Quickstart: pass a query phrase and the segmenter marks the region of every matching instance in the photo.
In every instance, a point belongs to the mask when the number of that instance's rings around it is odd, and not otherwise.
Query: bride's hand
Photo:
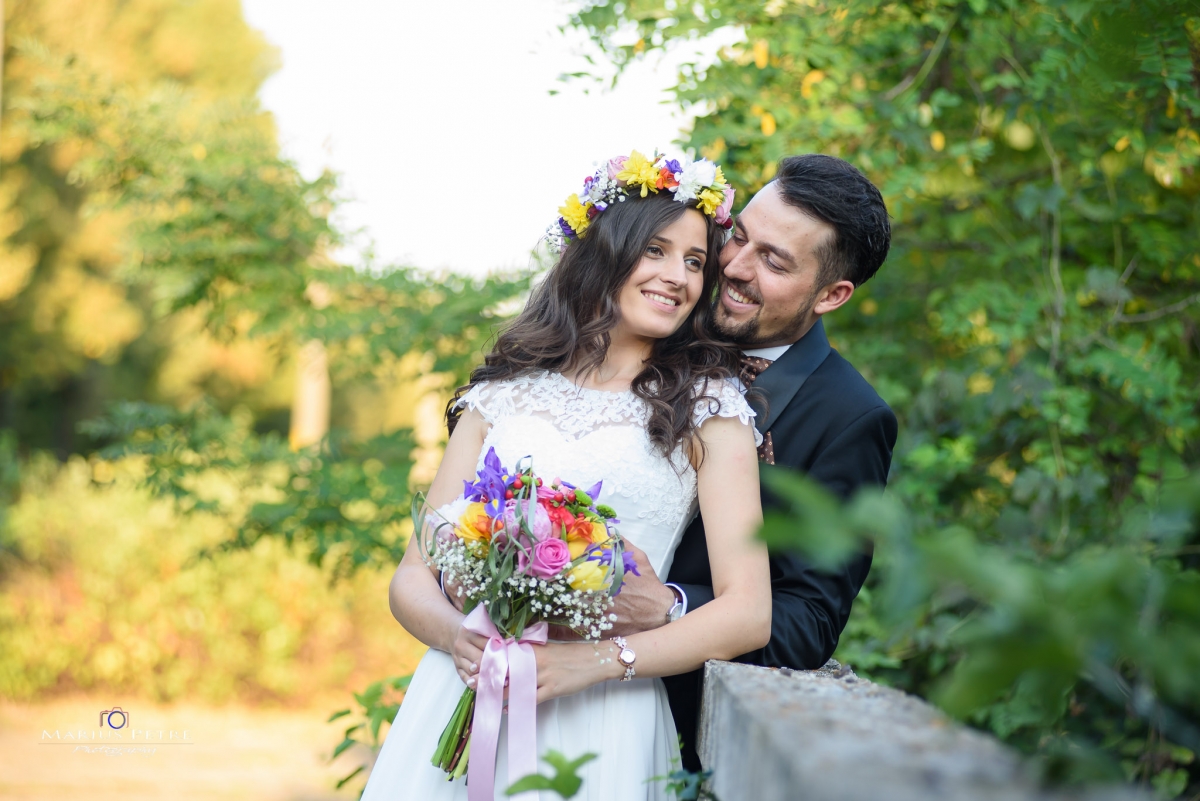
[[[618,649],[608,640],[597,643],[551,643],[541,646],[534,646],[537,664],[537,703],[541,703],[554,698],[575,694],[593,685],[609,679],[619,678],[624,675],[624,669],[616,659]]]
[[[487,643],[487,638],[469,631],[464,627],[460,627],[456,635],[451,654],[457,671],[461,678],[467,686],[476,689],[479,666],[482,660],[483,650]]]

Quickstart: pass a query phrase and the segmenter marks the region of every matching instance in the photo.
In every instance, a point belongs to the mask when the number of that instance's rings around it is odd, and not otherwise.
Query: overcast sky
[[[582,54],[593,51],[580,34],[559,32],[572,4],[560,0],[417,2],[406,0],[242,0],[247,20],[281,50],[282,68],[263,86],[262,101],[276,116],[285,152],[311,177],[327,166],[342,175],[343,194],[351,199],[342,210],[342,229],[364,231],[358,245],[374,244],[377,261],[481,274],[491,270],[527,266],[530,250],[557,215],[556,208],[603,159],[632,150],[669,149],[689,121],[666,101],[679,63],[700,49],[711,53],[716,44],[674,53],[668,59],[636,64],[611,92],[580,81],[564,84],[558,76],[588,68]]]

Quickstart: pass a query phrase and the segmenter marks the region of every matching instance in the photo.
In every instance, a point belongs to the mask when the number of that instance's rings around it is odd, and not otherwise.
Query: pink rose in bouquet
[[[518,570],[523,573],[547,580],[555,578],[572,560],[570,549],[566,542],[560,539],[550,538],[539,542],[532,548],[532,560],[522,552],[518,554]]]
[[[585,489],[556,478],[545,481],[534,473],[527,458],[508,470],[492,448],[488,450],[474,480],[465,480],[462,496],[427,516],[420,493],[414,502],[414,530],[432,535],[416,537],[425,561],[458,587],[457,591],[466,603],[464,628],[489,640],[478,675],[493,677],[479,686],[480,712],[476,707],[477,689],[468,685],[445,727],[430,761],[454,778],[472,772],[471,784],[490,799],[493,782],[485,777],[486,766],[494,766],[504,688],[521,688],[522,703],[509,706],[510,727],[516,719],[527,732],[536,729],[536,663],[532,656],[531,643],[545,643],[547,624],[567,625],[586,638],[597,640],[614,625],[609,610],[626,574],[638,572],[615,527],[618,522],[615,509],[599,502],[602,481]],[[520,752],[536,762],[536,742],[530,739]]]

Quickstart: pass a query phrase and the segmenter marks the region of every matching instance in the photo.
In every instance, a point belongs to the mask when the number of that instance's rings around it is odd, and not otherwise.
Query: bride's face
[[[707,255],[707,230],[705,220],[699,211],[689,208],[679,219],[656,234],[651,240],[637,265],[618,295],[621,317],[614,335],[622,334],[641,339],[662,339],[674,333],[683,323],[699,300],[703,287],[703,270]]]

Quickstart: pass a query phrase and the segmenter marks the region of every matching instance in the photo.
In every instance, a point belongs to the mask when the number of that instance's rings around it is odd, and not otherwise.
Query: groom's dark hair
[[[849,280],[857,287],[868,281],[885,261],[890,245],[890,224],[887,210],[880,192],[860,171],[842,159],[820,154],[807,154],[785,158],[780,164],[774,179],[785,202],[806,214],[830,225],[834,231],[833,237],[818,247],[815,254],[819,264],[818,287],[841,280]]]

